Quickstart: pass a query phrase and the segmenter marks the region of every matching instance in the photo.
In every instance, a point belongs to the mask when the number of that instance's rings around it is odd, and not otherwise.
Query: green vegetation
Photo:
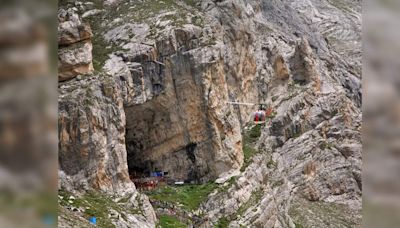
[[[261,201],[263,195],[263,191],[262,189],[258,189],[254,191],[253,190],[252,194],[248,200],[243,204],[242,204],[236,212],[236,213],[228,217],[223,217],[218,220],[217,224],[215,224],[214,228],[225,228],[229,227],[230,221],[233,220],[234,220],[243,215],[250,207],[255,205]]]
[[[122,23],[127,22],[141,23],[146,22],[150,22],[149,18],[150,19],[160,15],[163,13],[168,12],[176,11],[178,15],[177,15],[176,19],[183,19],[190,13],[195,14],[197,10],[195,11],[189,7],[185,6],[183,3],[196,9],[196,0],[185,0],[181,2],[173,0],[152,0],[132,1],[128,1],[122,2],[117,5],[106,6],[103,4],[103,0],[94,0],[95,5],[97,9],[103,9],[107,8],[104,18],[111,21],[122,16],[123,14],[124,18]]]
[[[258,152],[254,147],[254,145],[257,141],[261,135],[261,130],[263,125],[259,124],[254,126],[250,129],[250,130],[244,133],[242,137],[243,137],[242,147],[244,158],[244,162],[242,168],[241,166],[241,171],[244,171],[251,162],[254,155],[258,153]]]
[[[217,188],[217,184],[213,183],[206,183],[208,184],[197,185],[193,184],[189,185],[177,186],[165,186],[155,190],[150,191],[146,193],[151,199],[161,201],[168,202],[176,204],[181,204],[184,209],[190,211],[197,209],[203,201],[207,199],[207,196],[211,193]]]
[[[217,224],[213,227],[216,228],[228,228],[229,226],[230,221],[225,217],[223,217],[219,219]]]
[[[254,143],[261,135],[261,126],[263,125],[259,124],[255,126],[250,130],[250,135],[249,135],[251,140],[253,141],[254,139]]]
[[[274,169],[277,168],[277,165],[275,161],[273,161],[272,156],[271,156],[267,163],[267,167],[270,169]]]
[[[218,188],[218,192],[224,192],[228,190],[231,186],[235,184],[237,180],[237,176],[233,176],[235,177],[231,177],[226,184],[227,185],[223,185]]]
[[[258,190],[253,191],[251,196],[248,201],[247,201],[243,204],[240,207],[237,211],[235,216],[237,217],[235,218],[242,216],[250,207],[255,205],[261,201],[263,195],[263,191],[262,189],[258,189]]]
[[[102,30],[105,30],[101,27],[101,23],[98,23],[98,18],[94,17],[89,17],[83,20],[88,23],[89,23],[93,32],[92,43],[93,47],[92,51],[93,61],[93,66],[96,71],[100,72],[106,60],[109,58],[108,55],[117,51],[121,51],[123,49],[112,43],[109,43],[104,39]]]
[[[127,23],[146,23],[150,25],[150,33],[149,38],[153,38],[156,39],[158,35],[155,27],[153,18],[167,12],[174,12],[171,14],[166,14],[161,20],[170,20],[174,26],[181,27],[187,23],[187,17],[190,15],[194,15],[190,19],[191,23],[201,27],[204,26],[204,20],[198,13],[198,12],[189,7],[184,6],[183,2],[180,3],[173,0],[154,0],[132,1],[124,1],[116,5],[104,5],[104,0],[93,0],[94,6],[95,9],[104,10],[99,14],[82,19],[89,24],[93,32],[92,42],[93,46],[93,66],[96,71],[101,71],[104,64],[107,59],[109,54],[124,50],[117,44],[107,42],[103,36],[105,32],[111,29],[110,24],[114,27]],[[185,0],[184,2],[188,5],[194,7],[196,6],[196,0]],[[111,24],[117,18],[121,19],[118,22]]]
[[[319,146],[321,150],[329,149],[329,150],[333,148],[334,147],[332,143],[331,142],[327,142],[325,141],[323,142],[319,145]]]
[[[197,7],[201,4],[197,4],[200,2],[197,0],[183,0],[183,2],[184,2],[188,5],[192,7],[200,9],[199,8],[201,7]]]
[[[244,159],[243,166],[241,168],[242,173],[248,166],[251,162],[254,155],[258,153],[258,151],[252,147],[248,145],[243,145],[243,149]]]
[[[295,139],[296,138],[300,137],[302,134],[302,132],[298,131],[299,132],[295,132],[292,137],[293,138]]]
[[[354,12],[355,5],[349,4],[349,1],[342,1],[328,0],[329,3],[336,8],[341,11],[345,13]],[[391,1],[381,1],[384,2],[393,2]]]
[[[217,44],[217,39],[215,37],[211,37],[203,43],[205,44],[203,45],[208,46],[213,46]],[[214,83],[216,79],[213,79]]]
[[[158,223],[157,227],[162,228],[186,228],[187,226],[187,225],[179,221],[176,217],[167,215],[161,215],[159,219],[159,223]]]
[[[191,23],[197,26],[202,27],[204,26],[204,19],[202,17],[198,16],[195,16],[191,18]]]
[[[114,202],[112,198],[108,195],[102,193],[96,192],[89,192],[81,197],[73,197],[70,193],[63,191],[59,191],[59,195],[60,199],[59,204],[62,206],[70,206],[84,209],[84,217],[87,218],[94,216],[97,218],[97,222],[99,227],[114,227],[109,217],[109,210],[112,209],[120,213],[123,218],[126,217],[125,213],[127,212],[131,214],[142,214],[142,210],[130,207],[128,207],[120,202],[126,202],[129,200],[123,199],[119,202]]]
[[[295,223],[295,228],[303,228],[303,226],[301,224],[297,223]]]
[[[341,204],[322,202],[311,202],[304,199],[295,199],[292,204],[289,210],[289,214],[292,218],[297,228],[308,227],[320,227],[320,221],[324,221],[327,226],[325,227],[358,227],[357,224],[362,224],[361,217],[354,215],[359,215],[360,211],[352,209],[345,205]]]

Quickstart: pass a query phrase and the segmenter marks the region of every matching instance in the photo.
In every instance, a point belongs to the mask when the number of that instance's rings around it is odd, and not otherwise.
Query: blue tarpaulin
[[[162,177],[163,176],[163,172],[151,172],[150,175],[152,177]]]
[[[90,217],[89,220],[90,223],[95,224],[96,224],[96,217]]]

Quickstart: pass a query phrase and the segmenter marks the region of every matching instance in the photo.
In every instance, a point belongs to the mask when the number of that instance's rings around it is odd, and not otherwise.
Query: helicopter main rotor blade
[[[264,105],[261,103],[252,103],[238,102],[226,102],[230,104],[245,105],[251,106],[256,105]]]

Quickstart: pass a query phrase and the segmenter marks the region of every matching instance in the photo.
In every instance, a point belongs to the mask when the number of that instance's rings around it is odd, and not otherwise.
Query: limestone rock
[[[86,42],[81,42],[65,47],[60,48],[58,53],[59,61],[59,68],[58,66],[59,74],[59,81],[64,81],[76,77],[77,75],[81,75],[89,73],[93,71],[92,58],[92,45],[90,41],[84,41]]]
[[[59,98],[59,153],[60,169],[68,176],[72,179],[72,184],[77,188],[84,183],[90,188],[97,188],[106,191],[113,191],[118,192],[129,191],[127,188],[135,189],[134,185],[130,182],[127,170],[125,147],[121,142],[124,142],[125,118],[119,93],[115,88],[111,77],[109,82],[100,82],[93,79],[95,78],[89,78],[82,81],[76,81],[67,85],[61,86]],[[82,85],[86,85],[84,89],[80,89]],[[103,80],[108,80],[105,76]],[[114,165],[119,168],[114,169]]]
[[[82,23],[78,15],[71,10],[60,10],[58,16],[59,21],[58,30],[58,43],[59,47],[58,56],[59,63],[58,64],[58,73],[59,81],[64,81],[75,77],[78,75],[87,74],[93,72],[92,57],[92,44],[91,42],[92,32],[89,25]]]
[[[82,23],[78,15],[70,10],[68,11],[62,10],[58,14],[58,18],[59,22],[58,27],[58,45],[66,45],[71,44],[90,39],[93,35],[90,26],[86,24]]]
[[[69,81],[62,84],[59,90],[59,180],[59,189],[69,192],[80,192],[97,190],[114,196],[129,197],[130,207],[135,208],[140,208],[141,214],[131,214],[125,219],[121,219],[121,215],[110,219],[118,227],[154,227],[156,219],[154,212],[146,196],[140,195],[136,190],[135,186],[129,177],[127,161],[127,154],[125,144],[125,116],[122,98],[115,81],[111,76],[101,75],[99,80],[94,76],[74,81]]]
[[[296,81],[307,82],[305,83],[309,82],[314,79],[319,78],[318,71],[316,64],[315,57],[313,57],[313,52],[306,38],[302,38],[301,40],[296,47],[292,62],[292,68],[293,79]]]
[[[274,69],[276,73],[278,79],[285,80],[290,78],[289,70],[283,57],[281,56],[279,56],[275,59],[274,64]]]

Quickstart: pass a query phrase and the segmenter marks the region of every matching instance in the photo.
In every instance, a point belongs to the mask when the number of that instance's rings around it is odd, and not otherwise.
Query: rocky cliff
[[[197,225],[207,227],[222,223],[234,227],[299,227],[322,226],[341,227],[360,226],[361,215],[361,1],[275,1],[254,0],[245,2],[237,0],[213,1],[180,1],[160,0],[130,1],[122,0],[108,1],[96,0],[90,2],[60,1],[59,50],[59,137],[60,189],[67,192],[101,190],[105,193],[131,197],[132,205],[147,204],[145,213],[136,213],[136,220],[123,219],[123,223],[113,220],[115,226],[155,226],[154,214],[146,197],[137,192],[129,176],[160,170],[168,172],[172,179],[196,183],[204,183],[216,180],[224,190],[215,191],[201,207],[203,221]],[[274,110],[274,117],[264,125],[252,126],[251,121],[252,113],[257,107],[233,105],[226,102],[268,103]],[[299,211],[299,205],[308,209]]]

